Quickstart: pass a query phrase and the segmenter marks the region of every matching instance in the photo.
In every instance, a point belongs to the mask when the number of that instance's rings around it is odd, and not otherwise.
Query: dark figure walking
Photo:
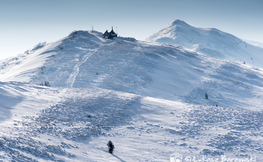
[[[109,153],[111,153],[112,155],[114,148],[114,146],[112,142],[110,140],[107,145],[109,149]]]
[[[205,92],[205,98],[208,99],[208,96]]]

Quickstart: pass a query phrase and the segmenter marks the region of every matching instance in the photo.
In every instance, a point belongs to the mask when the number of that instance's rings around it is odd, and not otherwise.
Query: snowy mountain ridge
[[[244,39],[243,38],[244,41],[252,45],[257,46],[261,48],[263,48],[263,43],[261,42],[255,41]]]
[[[262,160],[263,147],[262,136],[262,124],[263,72],[262,68],[241,63],[221,60],[198,53],[177,45],[138,41],[134,39],[118,37],[113,39],[104,39],[101,32],[94,31],[75,31],[66,37],[53,43],[45,44],[40,44],[33,49],[0,64],[0,125],[1,129],[0,140],[0,159],[6,161],[169,161],[171,154],[178,153],[185,158],[189,156],[193,157],[220,158],[224,156],[231,158],[250,159],[255,156],[258,160]],[[114,154],[108,154],[106,143],[111,139],[115,146]],[[46,81],[51,86],[44,86]],[[206,93],[209,99],[204,98]]]
[[[257,47],[249,44],[231,34],[224,32],[214,28],[197,28],[188,24],[181,20],[176,20],[159,31],[145,39],[148,41],[164,43],[176,44],[212,57],[226,60],[235,61],[241,63],[245,62],[251,65],[262,67],[263,48]]]

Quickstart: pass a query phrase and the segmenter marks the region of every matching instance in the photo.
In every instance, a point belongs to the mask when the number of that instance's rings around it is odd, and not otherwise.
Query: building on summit
[[[117,37],[117,35],[113,30],[113,26],[112,29],[109,33],[107,29],[103,35],[103,37],[109,39],[113,39],[113,37]]]

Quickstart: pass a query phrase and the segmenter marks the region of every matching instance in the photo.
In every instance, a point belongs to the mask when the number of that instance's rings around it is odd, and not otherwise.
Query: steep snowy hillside
[[[179,20],[175,20],[175,21],[171,23],[164,28],[154,34],[146,39],[147,41],[156,42],[176,44],[212,57],[222,59],[240,62],[241,63],[245,62],[251,65],[255,65],[263,68],[263,48],[258,47],[251,45],[236,37],[230,34],[226,33],[214,28],[197,28],[190,25],[183,21]]]
[[[188,50],[180,46],[168,44],[144,42],[129,38],[118,37],[113,39],[104,39],[101,32],[75,31],[68,36],[56,42],[48,44],[40,44],[27,52],[0,64],[0,129],[0,160],[7,161],[168,161],[176,156],[181,157],[186,161],[193,161],[194,157],[199,158],[221,159],[225,157],[230,159],[252,159],[263,160],[262,112],[263,92],[263,69],[245,64],[221,60]],[[114,154],[108,154],[106,143],[111,139],[115,146]]]

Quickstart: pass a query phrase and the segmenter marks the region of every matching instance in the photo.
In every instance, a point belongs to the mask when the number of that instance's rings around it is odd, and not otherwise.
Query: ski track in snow
[[[117,42],[112,42],[114,43],[106,44],[102,44],[96,49],[90,52],[83,57],[82,61],[79,62],[79,64],[78,62],[74,68],[73,72],[69,77],[68,82],[68,86],[70,83],[70,86],[68,87],[73,88],[73,85],[78,74],[79,74],[79,70],[80,66],[86,62],[91,56],[97,52],[102,48],[105,46],[110,46],[116,43]]]
[[[184,156],[204,156],[212,158],[218,158],[222,155],[231,158],[247,158],[252,155],[257,157],[257,161],[263,161],[262,103],[263,85],[263,72],[261,68],[211,58],[174,45],[158,44],[137,41],[130,38],[118,38],[111,40],[105,40],[101,37],[101,33],[80,31],[74,32],[63,40],[58,42],[44,55],[38,54],[48,61],[36,70],[40,72],[31,78],[32,83],[12,82],[0,82],[1,119],[0,150],[0,161],[70,161],[169,161],[169,156],[174,153],[178,153]],[[30,52],[1,65],[4,70],[9,66],[16,67],[30,56]],[[108,153],[106,143],[111,139],[116,147],[113,155]],[[56,87],[45,87],[33,85],[45,81],[49,81]],[[209,98],[205,100],[204,93],[207,93]],[[25,74],[31,74],[27,70]]]
[[[77,64],[74,68],[73,72],[69,77],[68,81],[68,85],[70,84],[69,88],[70,87],[73,88],[73,85],[75,81],[75,79],[79,72],[79,67],[88,60],[89,57],[98,51],[101,47],[93,51],[88,53],[88,54],[84,56],[83,60]]]

